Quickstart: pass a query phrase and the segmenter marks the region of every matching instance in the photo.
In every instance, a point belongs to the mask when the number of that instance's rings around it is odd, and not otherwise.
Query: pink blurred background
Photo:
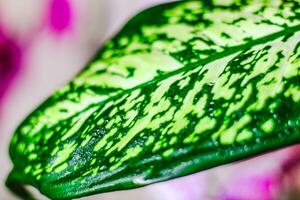
[[[56,89],[62,86],[76,74],[94,54],[104,41],[115,33],[129,18],[140,10],[161,2],[168,2],[168,0],[42,0],[0,0],[0,158],[1,162],[0,179],[0,199],[11,200],[17,199],[3,185],[11,166],[7,151],[11,135],[16,127],[33,109]],[[241,163],[219,167],[186,177],[133,190],[110,193],[88,197],[81,199],[97,199],[110,200],[121,199],[136,200],[140,199],[149,200],[155,199],[160,200],[271,200],[298,199],[300,184],[299,155],[299,147],[294,147],[262,156]],[[38,199],[46,199],[33,189]]]

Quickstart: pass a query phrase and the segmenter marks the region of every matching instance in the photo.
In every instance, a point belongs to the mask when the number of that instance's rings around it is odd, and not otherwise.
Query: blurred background
[[[56,89],[62,86],[72,78],[88,61],[96,52],[105,40],[113,36],[131,16],[146,8],[162,2],[170,2],[170,0],[45,0],[0,0],[0,199],[11,200],[17,199],[4,186],[5,179],[11,167],[7,151],[10,138],[17,125],[39,104]],[[112,200],[116,199],[131,200],[145,199],[170,200],[282,200],[300,199],[300,181],[299,154],[300,148],[296,146],[239,163],[223,166],[178,179],[133,190],[109,193],[87,197],[81,199],[95,199]],[[46,199],[33,189],[31,189],[39,199]]]

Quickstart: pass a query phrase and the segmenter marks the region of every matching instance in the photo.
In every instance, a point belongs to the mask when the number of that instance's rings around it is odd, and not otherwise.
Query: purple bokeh
[[[73,13],[72,10],[70,2],[67,0],[51,0],[49,7],[49,27],[54,33],[61,34],[70,29],[72,24]]]
[[[15,40],[4,33],[0,27],[0,102],[1,102],[3,98],[13,79],[17,73],[20,67],[21,63],[21,51],[20,47],[16,41]]]

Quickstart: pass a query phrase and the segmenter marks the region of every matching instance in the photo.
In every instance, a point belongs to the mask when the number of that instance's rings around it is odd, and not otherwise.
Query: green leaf
[[[20,183],[33,185],[49,198],[60,199],[79,197],[96,193],[137,187],[189,174],[300,142],[300,2],[292,0],[231,0],[223,1],[214,1],[183,1],[156,6],[140,13],[128,22],[123,29],[100,50],[95,57],[79,75],[66,86],[56,92],[30,115],[19,127],[13,137],[10,147],[10,154],[14,167],[6,184],[20,194],[24,193]]]

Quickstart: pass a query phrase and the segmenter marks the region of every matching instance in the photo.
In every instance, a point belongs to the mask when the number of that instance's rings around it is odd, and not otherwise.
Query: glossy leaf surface
[[[152,183],[197,172],[209,168],[296,143],[300,141],[300,1],[260,0],[230,0],[228,1],[190,1],[170,3],[151,8],[137,15],[112,39],[99,51],[95,57],[79,75],[66,86],[56,92],[30,115],[19,127],[13,137],[10,148],[10,155],[14,164],[14,168],[8,179],[8,185],[19,182],[33,185],[50,198],[59,199],[78,197],[101,192],[139,187]]]

